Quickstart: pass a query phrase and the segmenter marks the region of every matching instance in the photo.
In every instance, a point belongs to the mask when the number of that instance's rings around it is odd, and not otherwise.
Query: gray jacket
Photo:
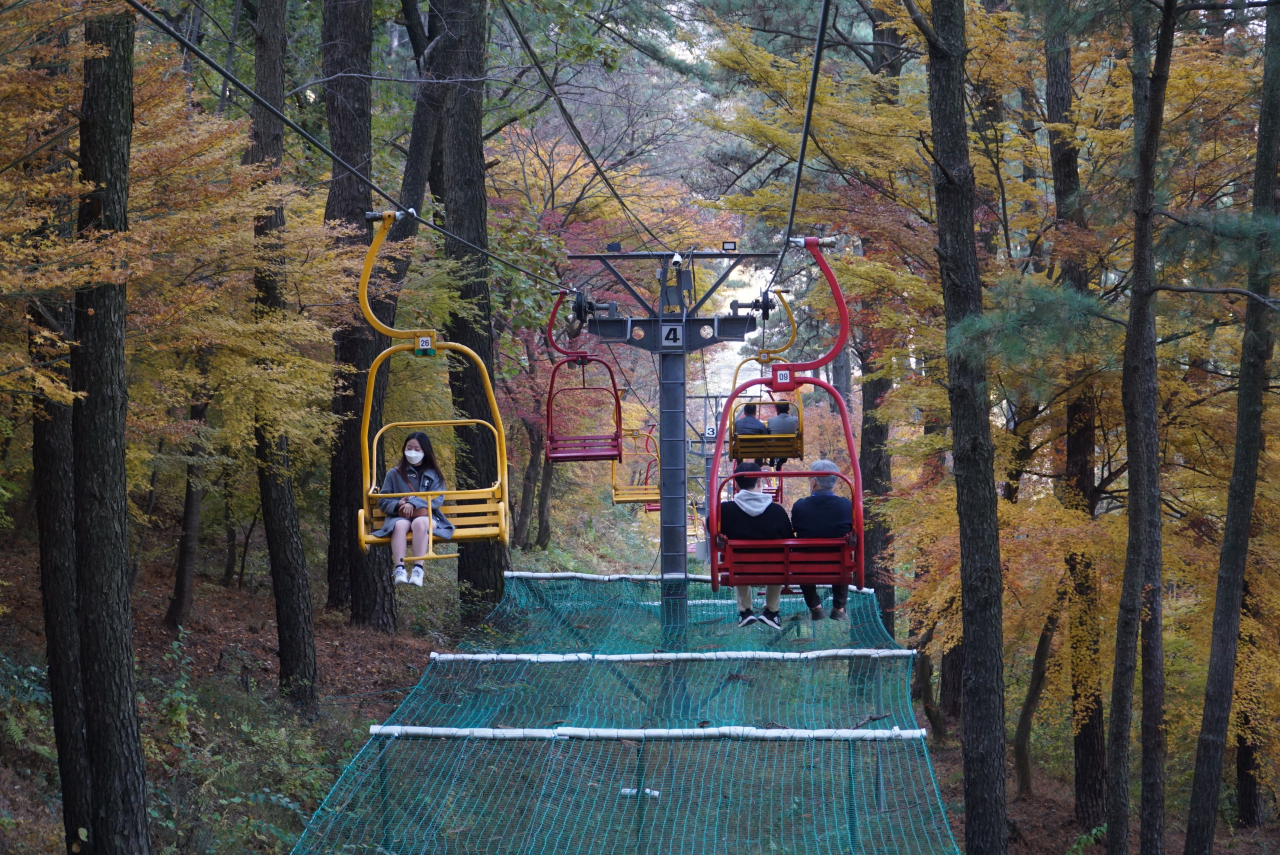
[[[768,432],[771,434],[781,434],[785,435],[798,433],[799,427],[799,420],[797,416],[792,414],[776,415],[769,420],[768,425]]]
[[[388,470],[380,493],[384,494],[443,491],[447,488],[443,476],[434,469],[418,470],[410,465],[407,479],[395,468]],[[443,495],[431,498],[433,529],[434,537],[447,540],[453,536],[455,527],[440,510],[444,500]],[[395,521],[399,519],[398,508],[403,498],[393,497],[378,499],[379,506],[386,516],[382,527],[373,534],[379,537],[389,536],[394,527]],[[424,498],[413,496],[408,498],[408,502],[418,508],[428,508],[428,503]]]

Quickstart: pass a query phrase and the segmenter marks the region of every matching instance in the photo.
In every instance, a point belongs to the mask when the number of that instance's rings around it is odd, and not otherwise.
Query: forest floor
[[[1099,855],[1105,851],[1102,844],[1076,846],[1081,834],[1074,819],[1072,782],[1044,774],[1038,769],[1033,769],[1033,797],[1021,800],[1010,800],[1007,804],[1007,819],[1010,832],[1009,855]],[[955,838],[963,849],[964,820],[963,813],[964,800],[961,749],[958,742],[954,739],[943,745],[931,744],[930,754]],[[1228,829],[1219,821],[1214,853],[1237,853],[1241,855],[1280,855],[1280,829],[1274,826],[1262,829]],[[1182,853],[1185,829],[1176,825],[1173,816],[1166,819],[1165,852]],[[1135,820],[1131,829],[1130,852],[1138,852],[1138,826]],[[1006,791],[1011,795],[1015,790],[1011,760]]]
[[[273,696],[276,663],[273,601],[262,592],[225,588],[208,578],[199,578],[189,634],[179,650],[161,623],[169,600],[171,575],[166,564],[143,567],[135,589],[135,643],[149,769],[165,807],[156,818],[173,844],[191,840],[181,823],[195,809],[172,782],[198,775],[157,736],[172,723],[174,686],[187,687],[176,695],[200,713],[181,707],[184,725],[204,746],[227,742],[217,728],[249,730],[250,719],[284,735],[291,719]],[[266,746],[259,739],[235,749],[245,756],[261,756],[264,762],[237,765],[241,787],[257,790],[252,768],[271,766],[270,784],[323,796],[346,760],[360,747],[366,724],[385,719],[421,674],[431,650],[449,647],[448,636],[423,629],[412,615],[401,615],[408,628],[393,638],[350,627],[343,615],[316,610],[316,640],[322,702],[320,720],[309,727],[306,743]],[[50,722],[36,710],[47,698],[22,705],[22,686],[35,686],[31,668],[42,666],[44,642],[35,551],[20,545],[0,557],[0,654],[6,669],[0,691],[0,853],[58,853],[60,824]],[[1102,851],[1098,845],[1072,849],[1078,835],[1073,818],[1070,783],[1036,772],[1034,798],[1009,803],[1011,855],[1086,855]],[[930,750],[957,841],[963,841],[963,794],[960,750],[954,740]],[[1280,855],[1280,828],[1235,832],[1220,827],[1217,852]],[[277,819],[259,810],[233,841],[236,852],[252,842],[288,844],[280,834],[272,841],[268,831],[290,834],[299,830],[301,820]],[[206,827],[204,839],[219,852],[234,839]],[[1167,851],[1181,852],[1181,829],[1168,828]],[[306,778],[281,782],[280,775],[296,768]],[[303,800],[294,813],[301,817],[317,806]]]

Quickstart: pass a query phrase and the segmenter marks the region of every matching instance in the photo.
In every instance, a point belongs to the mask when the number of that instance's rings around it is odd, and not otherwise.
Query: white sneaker
[[[395,585],[407,584],[409,580],[403,565],[398,565],[395,569],[393,577],[393,581]]]
[[[416,586],[423,587],[424,571],[423,564],[416,564],[413,568],[409,583]]]

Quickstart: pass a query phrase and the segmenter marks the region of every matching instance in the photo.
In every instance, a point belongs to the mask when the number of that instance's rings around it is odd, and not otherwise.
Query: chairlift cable
[[[557,292],[563,288],[560,284],[532,272],[460,237],[433,222],[422,217],[402,204],[370,179],[360,173],[340,158],[330,149],[262,97],[153,12],[137,0],[124,0],[127,4],[140,13],[159,29],[200,59],[230,83],[246,94],[255,102],[266,109],[313,147],[328,157],[376,194],[392,204],[399,213],[411,216],[417,222],[508,268],[549,286]]]
[[[564,120],[584,153],[611,194],[621,207],[625,215],[636,223],[657,243],[667,250],[674,252],[673,248],[660,238],[629,208],[616,189],[592,151],[581,133],[528,39],[505,0],[499,0],[506,17],[511,24],[526,54],[537,71],[549,94],[555,102]]]
[[[804,165],[819,74],[830,8],[832,0],[823,0],[814,52],[796,168],[783,244],[777,263],[769,282],[762,293],[762,299],[768,299],[768,294],[776,281],[791,243],[790,240],[794,223]]]

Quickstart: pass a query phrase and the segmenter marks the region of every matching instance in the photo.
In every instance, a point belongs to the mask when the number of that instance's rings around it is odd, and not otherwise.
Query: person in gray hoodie
[[[753,462],[742,462],[735,468],[737,491],[732,500],[721,503],[719,533],[729,540],[764,540],[787,539],[793,537],[791,522],[784,508],[758,489],[759,477],[749,477],[747,473],[761,473],[761,466]],[[751,585],[735,586],[739,611],[739,628],[758,621],[777,629],[781,628],[779,612],[781,585],[766,585],[766,604],[762,615],[755,615],[752,608]]]
[[[409,531],[413,532],[413,547],[416,555],[425,555],[428,540],[427,533],[430,524],[434,538],[448,540],[452,538],[455,527],[440,510],[445,496],[435,496],[430,501],[418,496],[403,496],[379,499],[379,506],[385,515],[384,525],[373,535],[380,537],[390,536],[393,558],[395,563],[394,584],[399,585],[408,583],[422,587],[424,570],[421,562],[415,563],[411,577],[406,574],[404,563]],[[425,433],[416,431],[408,435],[402,447],[402,456],[397,465],[387,471],[381,490],[381,494],[438,492],[446,489],[445,480],[439,469],[430,441]]]

